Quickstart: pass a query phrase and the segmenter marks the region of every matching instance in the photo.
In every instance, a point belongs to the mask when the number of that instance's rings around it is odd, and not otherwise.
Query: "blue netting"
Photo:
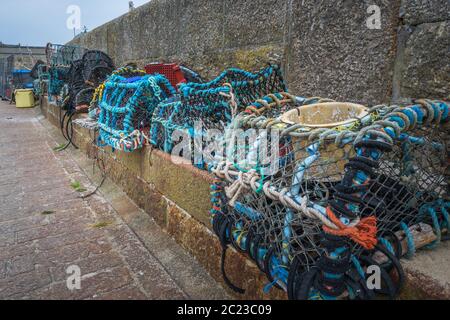
[[[279,66],[272,65],[255,74],[239,69],[228,69],[215,79],[207,83],[187,83],[180,86],[180,101],[167,101],[161,104],[156,108],[150,133],[150,140],[153,145],[166,152],[171,152],[174,145],[172,137],[175,130],[182,131],[193,137],[200,137],[204,134],[201,129],[197,130],[194,126],[201,121],[209,129],[217,128],[223,130],[236,114],[253,101],[259,99],[272,92],[283,92],[287,90]]]
[[[46,94],[48,89],[48,85],[50,77],[49,70],[48,66],[42,64],[37,66],[37,78],[34,83],[34,89],[36,96],[40,96]]]
[[[71,67],[50,67],[49,72],[49,77],[48,94],[50,99],[52,99],[52,96],[58,96],[61,92],[64,86],[68,79],[68,75],[70,68]]]
[[[145,136],[150,127],[154,110],[159,103],[171,96],[175,94],[175,90],[164,76],[158,75],[149,75],[129,77],[116,73],[105,82],[99,105],[100,111],[98,122],[100,131],[99,140],[99,145],[108,145],[115,149],[130,152],[142,147],[146,140]]]

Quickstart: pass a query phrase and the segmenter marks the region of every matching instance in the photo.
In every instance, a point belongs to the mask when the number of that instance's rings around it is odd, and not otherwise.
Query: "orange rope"
[[[377,220],[375,216],[371,216],[366,218],[361,219],[358,225],[354,227],[348,227],[343,224],[335,215],[329,207],[327,209],[327,214],[329,218],[335,225],[339,227],[339,230],[332,229],[326,226],[323,226],[323,230],[328,233],[337,236],[344,236],[348,237],[365,248],[369,250],[374,249],[377,243]]]

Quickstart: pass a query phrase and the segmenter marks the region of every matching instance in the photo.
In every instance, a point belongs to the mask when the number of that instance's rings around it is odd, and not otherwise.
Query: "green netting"
[[[282,77],[279,67],[275,65],[271,65],[254,74],[240,69],[229,69],[223,72],[220,76],[208,83],[194,83],[182,84],[180,88],[181,96],[179,101],[170,100],[160,104],[155,110],[150,135],[150,142],[158,148],[167,152],[171,152],[174,145],[173,134],[177,132],[182,132],[190,137],[203,137],[202,128],[197,128],[197,123],[201,122],[205,128],[223,130],[235,115],[253,101],[259,99],[272,92],[286,92],[286,86]],[[196,163],[197,166],[203,167],[204,163]]]
[[[143,75],[135,76],[133,71],[129,75],[128,68],[113,74],[104,84],[99,101],[100,113],[98,117],[98,123],[100,131],[99,138],[99,145],[108,145],[115,149],[130,152],[140,148],[144,145],[146,138],[145,132],[149,130],[151,124],[153,111],[160,102],[175,94],[175,90],[164,76],[158,75]]]

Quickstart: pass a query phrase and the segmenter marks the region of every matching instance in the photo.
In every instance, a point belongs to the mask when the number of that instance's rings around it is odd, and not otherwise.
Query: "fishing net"
[[[41,96],[47,93],[47,91],[50,75],[48,66],[44,63],[41,64],[37,63],[35,67],[36,67],[35,71],[33,71],[32,70],[32,75],[34,72],[37,76],[33,83],[33,89],[36,96]]]
[[[54,96],[58,96],[63,88],[64,85],[68,79],[68,74],[70,67],[50,67],[49,72],[49,82],[48,91],[49,99],[52,100]]]
[[[95,88],[105,81],[108,76],[113,72],[114,66],[110,57],[101,51],[87,51],[80,60],[76,60],[72,62],[68,74],[68,92],[66,97],[64,97],[64,108],[71,112],[88,112],[89,106],[95,92]]]
[[[79,113],[88,112],[89,106],[95,93],[95,88],[104,81],[112,71],[114,67],[112,60],[104,53],[100,51],[89,51],[83,48],[74,46],[65,46],[48,44],[46,49],[47,61],[50,67],[48,74],[48,94],[50,102],[56,97],[56,104],[61,107],[60,112],[60,127],[63,135],[69,142],[60,150],[65,150],[70,144],[77,148],[73,141],[73,125],[72,120],[75,114]],[[61,110],[65,110],[64,115]]]
[[[442,101],[418,100],[412,107],[379,106],[368,109],[363,106],[316,98],[310,99],[298,98],[283,94],[274,94],[255,102],[234,118],[229,127],[231,132],[224,135],[227,145],[226,157],[212,162],[212,170],[218,178],[211,188],[213,208],[211,212],[213,227],[225,248],[231,244],[238,250],[249,255],[269,279],[267,290],[274,286],[286,290],[291,299],[306,299],[371,298],[376,294],[385,294],[392,298],[396,296],[403,284],[404,274],[399,259],[404,256],[412,256],[420,247],[431,247],[448,238],[449,216],[448,186],[448,132],[442,128],[448,124],[449,112],[448,105]],[[381,284],[380,288],[368,288],[369,269],[375,266],[381,269]],[[238,144],[242,132],[235,129],[256,130],[256,137]],[[243,292],[229,281],[224,273],[225,281],[236,291]]]
[[[70,67],[70,65],[73,61],[82,59],[83,56],[87,49],[78,46],[74,46],[54,44],[48,43],[46,47],[46,52],[47,64],[51,66],[61,66]]]
[[[88,112],[90,120],[97,122],[100,111],[101,113],[100,104],[105,86],[105,83],[108,79],[95,88],[92,99],[91,99]],[[130,78],[142,76],[146,75],[145,71],[137,69],[137,66],[133,65],[128,65],[118,69],[112,72],[111,76],[121,76],[125,78]]]
[[[38,60],[33,67],[31,71],[30,76],[34,79],[38,79],[40,75],[40,68],[42,67],[46,67],[46,63],[44,61],[40,60]]]
[[[70,79],[69,74],[73,62],[81,59],[86,50],[84,47],[61,45],[48,43],[46,47],[46,53],[47,63],[50,68],[49,70],[48,91],[49,100],[52,101],[56,97],[57,104],[61,106],[69,93],[70,89],[63,87]]]
[[[223,72],[220,76],[208,83],[189,83],[180,85],[180,91],[181,99],[177,101],[166,101],[158,106],[154,113],[153,122],[150,132],[150,142],[158,148],[170,153],[174,146],[173,133],[185,133],[189,138],[202,139],[206,134],[203,128],[223,130],[237,113],[253,101],[273,92],[286,92],[286,86],[282,77],[280,68],[274,64],[255,74],[238,69],[230,69]],[[204,167],[203,159],[195,165]],[[190,146],[191,150],[195,146]]]
[[[166,77],[174,87],[178,84],[180,80],[187,81],[184,79],[190,79],[196,82],[202,81],[200,76],[193,71],[185,67],[179,67],[175,64],[166,64],[154,63],[147,66],[145,71],[137,69],[137,66],[133,64],[126,66],[115,71],[114,74],[126,77],[142,76],[146,74],[160,74]],[[97,120],[100,112],[99,103],[99,97],[101,97],[104,87],[104,83],[101,83],[95,90],[92,97],[89,108],[89,120],[84,121],[89,128],[93,128],[94,127],[93,123]],[[180,70],[181,74],[176,73]]]
[[[112,60],[108,55],[101,51],[94,50],[92,51],[87,51],[83,56],[83,69],[82,74],[85,82],[92,87],[97,87],[106,80],[109,75],[116,69]]]
[[[141,148],[147,139],[145,132],[148,132],[151,124],[153,111],[160,102],[175,94],[175,90],[165,77],[161,75],[145,75],[143,71],[139,71],[132,68],[125,68],[117,71],[110,77],[98,91],[97,97],[100,113],[98,117],[98,123],[100,131],[98,144],[102,146],[108,145],[115,149],[129,152]]]
[[[82,73],[83,69],[83,60],[76,60],[72,62],[67,75],[66,83],[67,87],[65,92],[61,94],[61,97],[64,102],[62,108],[70,112],[73,112],[75,107],[75,103],[74,103],[77,93],[85,87],[85,84]]]

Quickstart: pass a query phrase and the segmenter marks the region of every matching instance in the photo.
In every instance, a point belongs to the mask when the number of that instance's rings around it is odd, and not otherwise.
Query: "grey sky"
[[[69,5],[78,5],[81,10],[81,24],[86,26],[89,31],[127,12],[128,12],[128,0],[0,0],[0,42],[9,44],[36,45],[43,46],[49,42],[61,44],[70,41],[73,37],[73,30],[68,30],[66,22],[69,16],[66,12]],[[135,6],[140,6],[150,0],[134,0]]]

